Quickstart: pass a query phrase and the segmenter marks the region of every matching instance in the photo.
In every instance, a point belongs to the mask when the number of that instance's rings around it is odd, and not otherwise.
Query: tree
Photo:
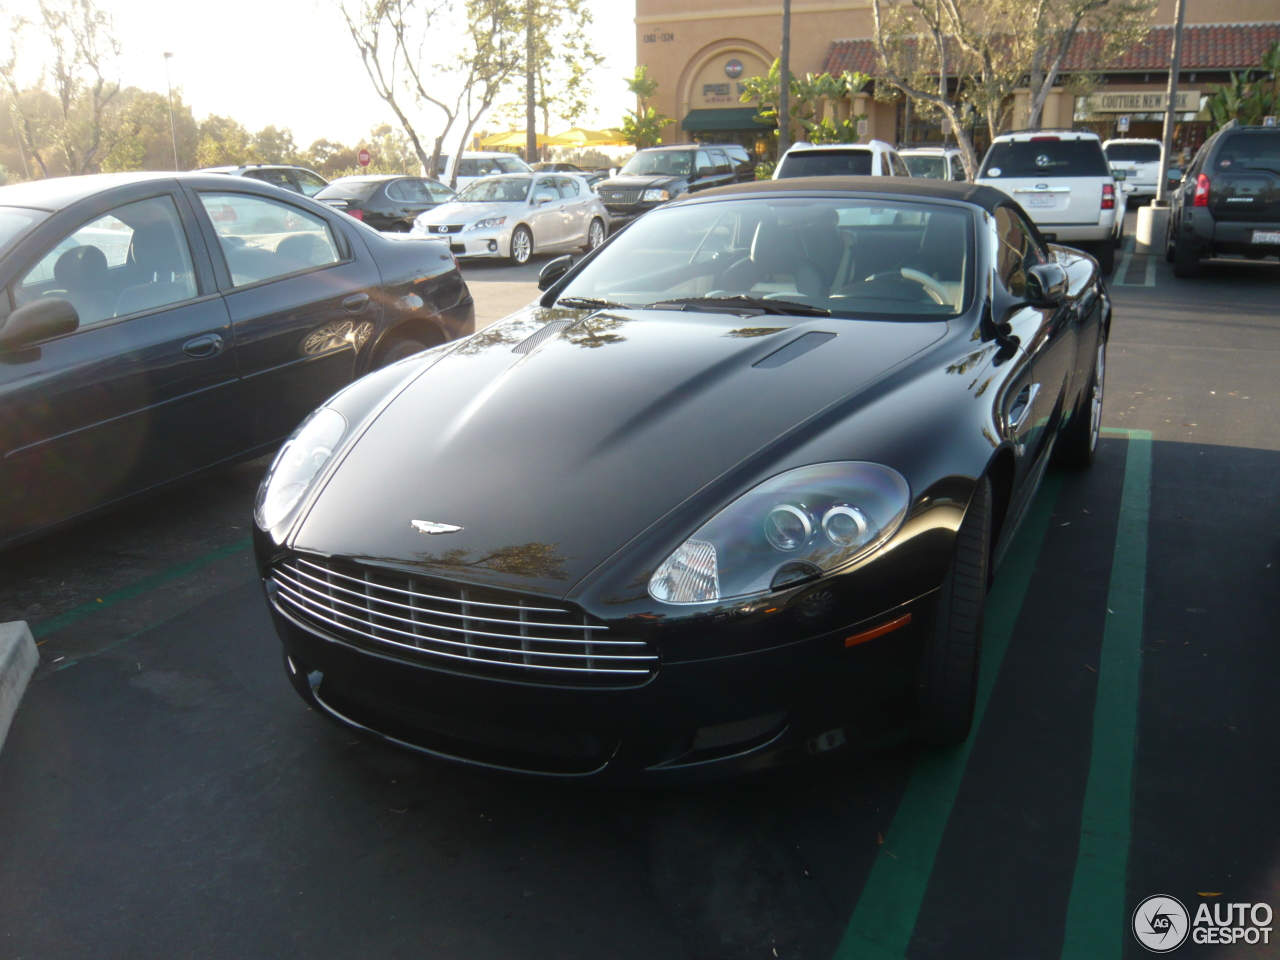
[[[1029,68],[1031,101],[1027,125],[1032,130],[1039,129],[1044,105],[1059,76],[1076,37],[1081,30],[1095,31],[1101,39],[1101,47],[1096,56],[1097,65],[1104,65],[1147,35],[1151,19],[1157,5],[1156,0],[1023,0],[1018,4],[1024,11],[1021,19],[1029,28],[1023,34],[1031,39],[1032,50]]]
[[[95,172],[128,131],[120,122],[120,84],[117,71],[120,48],[109,15],[91,0],[38,0],[39,18],[37,24],[20,17],[10,19],[9,54],[0,61],[0,79],[9,94],[16,113],[24,148],[47,178],[50,174],[49,159],[55,155],[70,174]],[[28,52],[43,45],[44,64],[39,72],[38,87],[48,89],[55,103],[51,113],[40,110],[18,85],[19,51]],[[33,30],[39,35],[33,43],[27,42]]]
[[[101,170],[108,172],[138,170],[168,170],[173,168],[174,157],[169,118],[169,101],[165,94],[129,87],[120,94],[120,122],[126,134],[103,160]],[[185,169],[193,166],[196,158],[199,135],[199,127],[189,108],[176,93],[174,99],[174,126],[180,163]]]
[[[1228,84],[1213,87],[1208,105],[1218,129],[1233,119],[1244,125],[1260,124],[1264,117],[1280,112],[1280,43],[1273,43],[1259,64],[1263,76],[1250,82],[1245,75],[1231,74]]]
[[[278,129],[273,125],[269,125],[253,135],[251,154],[255,162],[282,164],[296,164],[298,160],[298,152],[292,131],[288,128]]]
[[[459,155],[464,151],[476,124],[501,95],[511,79],[520,74],[524,65],[524,21],[520,0],[466,0],[466,56],[464,62],[466,69],[458,102],[460,113],[466,117],[458,149]],[[449,185],[456,190],[459,165],[454,163]]]
[[[253,158],[253,137],[243,125],[231,118],[211,114],[199,123],[195,160],[195,167],[238,165],[250,162]]]
[[[853,143],[858,141],[857,122],[867,118],[865,114],[855,115],[843,120],[823,116],[825,103],[837,103],[849,100],[864,89],[870,78],[867,74],[846,72],[836,76],[826,73],[818,75],[808,74],[802,79],[791,76],[789,85],[788,110],[793,124],[798,123],[806,132],[805,139],[811,143]],[[757,102],[760,120],[772,123],[779,130],[778,118],[781,96],[781,58],[774,61],[767,76],[749,78],[743,82],[742,102]]]
[[[658,81],[648,78],[647,73],[647,65],[638,65],[632,77],[625,80],[628,90],[637,97],[637,110],[626,114],[620,128],[626,141],[640,149],[654,146],[659,142],[662,130],[672,122],[671,118],[658,112],[648,104],[648,100],[653,97],[659,86]]]
[[[542,134],[550,134],[553,119],[570,126],[578,122],[587,113],[592,90],[592,68],[600,66],[604,59],[592,45],[587,34],[594,20],[586,0],[524,0],[521,16],[527,25],[532,24],[532,58],[525,52],[524,59],[532,61],[534,81],[534,105]],[[528,126],[526,116],[527,90],[521,90],[520,95],[502,103],[497,108],[499,117],[506,122]],[[522,64],[522,73],[528,67]]]

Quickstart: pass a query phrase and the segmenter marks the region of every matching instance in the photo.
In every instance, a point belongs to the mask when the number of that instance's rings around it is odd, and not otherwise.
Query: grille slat
[[[632,205],[638,202],[643,190],[637,189],[608,188],[598,192],[603,200],[611,203]]]
[[[659,658],[646,641],[610,637],[608,627],[566,607],[534,606],[521,597],[485,588],[452,588],[353,564],[291,558],[278,564],[271,573],[279,601],[295,616],[314,623],[336,638],[360,647],[386,649],[430,662],[438,659],[464,671],[483,675],[533,678],[585,685],[615,685],[641,683],[654,673]]]

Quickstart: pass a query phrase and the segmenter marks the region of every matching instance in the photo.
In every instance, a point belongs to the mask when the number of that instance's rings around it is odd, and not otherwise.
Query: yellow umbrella
[[[482,147],[524,147],[527,143],[527,136],[524,130],[514,131],[490,136],[480,141]],[[573,145],[573,141],[540,134],[535,134],[538,147],[549,146],[562,146]]]
[[[575,127],[556,136],[570,142],[579,147],[588,146],[622,146],[627,144],[620,131],[613,130],[598,131]]]

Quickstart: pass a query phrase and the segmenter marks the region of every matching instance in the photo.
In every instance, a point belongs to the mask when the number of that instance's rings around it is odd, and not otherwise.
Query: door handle
[[[183,351],[187,356],[198,359],[212,357],[221,352],[224,342],[222,337],[216,333],[206,335],[192,339],[183,345]]]
[[[342,306],[345,311],[350,314],[357,314],[363,311],[367,306],[370,300],[369,294],[365,293],[360,293],[345,298],[342,302]]]
[[[1010,409],[1010,421],[1011,429],[1014,434],[1019,432],[1032,411],[1034,402],[1040,388],[1040,384],[1036,383],[1024,387],[1019,393]]]

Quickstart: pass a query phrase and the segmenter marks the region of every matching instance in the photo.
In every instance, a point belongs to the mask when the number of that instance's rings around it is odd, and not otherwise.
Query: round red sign
[[[357,159],[360,166],[366,167],[370,164],[371,158],[370,152],[367,149],[363,149],[359,151]]]

